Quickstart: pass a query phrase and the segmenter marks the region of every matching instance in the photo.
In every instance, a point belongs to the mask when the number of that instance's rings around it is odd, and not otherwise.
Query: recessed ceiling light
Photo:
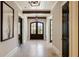
[[[41,5],[40,4],[40,2],[38,1],[29,1],[29,3],[32,7],[37,6]]]

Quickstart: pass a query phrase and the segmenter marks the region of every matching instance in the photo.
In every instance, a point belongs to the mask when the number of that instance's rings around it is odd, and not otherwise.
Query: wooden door
[[[67,2],[63,5],[62,10],[62,56],[64,57],[68,57],[69,55],[69,2]]]
[[[30,39],[33,39],[31,40],[36,39],[37,40],[42,39],[43,41],[44,37],[44,24],[41,22],[34,22],[30,23]]]

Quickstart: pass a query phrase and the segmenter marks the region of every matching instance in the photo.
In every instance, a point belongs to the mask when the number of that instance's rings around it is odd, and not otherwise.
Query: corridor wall
[[[6,1],[6,3],[10,5],[12,8],[13,6],[14,12],[14,38],[11,39],[6,41],[0,42],[0,56],[8,56],[9,54],[9,52],[10,54],[12,50],[17,48],[18,44],[18,29],[17,31],[18,25],[18,13],[21,13],[21,11],[13,1]],[[0,2],[0,22],[1,20],[1,0]],[[1,31],[0,30],[0,39],[1,39]],[[1,26],[0,28],[0,29],[1,30]],[[1,22],[0,24],[1,25]],[[12,54],[13,54],[13,53],[12,52]]]
[[[59,56],[62,56],[62,7],[61,6],[62,2],[60,1],[61,2],[56,2],[55,6],[54,6],[52,10],[51,8],[51,15],[53,16],[52,19],[53,17],[53,22],[52,27],[53,25],[52,29],[53,27],[52,33],[53,31],[52,37],[52,41],[53,39],[52,44],[56,52]]]

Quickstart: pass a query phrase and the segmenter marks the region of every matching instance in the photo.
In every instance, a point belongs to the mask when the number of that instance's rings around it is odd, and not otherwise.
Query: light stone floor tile
[[[53,51],[52,44],[47,43],[45,40],[30,40],[26,42],[26,43],[19,47],[15,54],[14,53],[13,57],[58,57],[56,53]]]

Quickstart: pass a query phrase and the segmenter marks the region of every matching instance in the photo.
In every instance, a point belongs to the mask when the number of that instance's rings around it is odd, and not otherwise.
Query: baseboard
[[[17,51],[18,47],[15,48],[6,55],[5,57],[12,57],[15,52]]]
[[[52,45],[54,50],[59,57],[62,57],[61,50],[60,52],[58,48],[55,47],[57,46]]]

